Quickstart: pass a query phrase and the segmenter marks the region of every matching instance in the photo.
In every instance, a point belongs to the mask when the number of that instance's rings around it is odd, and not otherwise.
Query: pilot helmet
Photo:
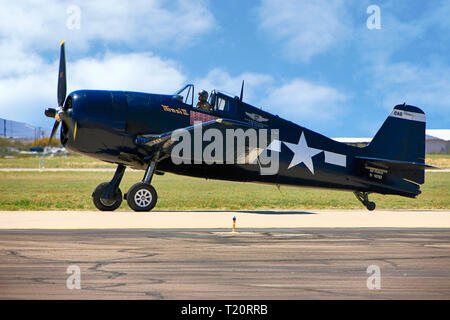
[[[201,96],[205,98],[205,101],[208,97],[208,95],[207,91],[203,90],[202,90],[198,92],[199,96]]]

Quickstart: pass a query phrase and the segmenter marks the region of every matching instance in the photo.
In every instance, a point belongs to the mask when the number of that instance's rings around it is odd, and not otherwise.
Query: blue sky
[[[50,127],[53,122],[43,116],[43,108],[56,105],[57,68],[60,42],[65,38],[69,91],[83,88],[139,91],[170,94],[186,83],[194,83],[197,89],[220,89],[238,95],[242,79],[247,83],[243,100],[330,137],[372,137],[393,107],[404,102],[422,108],[427,116],[427,128],[450,128],[450,1],[441,0],[422,1],[348,0],[283,1],[267,0],[260,1],[154,0],[116,1],[108,0],[86,1],[69,0],[15,1],[0,0],[0,117]],[[373,14],[366,11],[371,4],[380,8],[380,29],[369,29],[366,22]]]

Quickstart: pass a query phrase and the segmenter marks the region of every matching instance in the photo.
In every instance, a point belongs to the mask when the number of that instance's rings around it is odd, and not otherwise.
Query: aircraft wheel
[[[119,187],[118,189],[115,197],[116,198],[111,200],[109,199],[101,199],[101,197],[109,184],[109,182],[104,182],[97,186],[92,195],[93,202],[97,209],[101,210],[102,211],[113,211],[120,207],[120,206],[122,202],[122,193]]]
[[[132,210],[142,212],[147,212],[153,209],[157,202],[157,195],[156,191],[153,186],[145,183],[135,183],[129,190],[126,195],[127,202]]]
[[[369,202],[367,205],[367,209],[370,211],[372,211],[376,208],[376,204],[373,202]]]

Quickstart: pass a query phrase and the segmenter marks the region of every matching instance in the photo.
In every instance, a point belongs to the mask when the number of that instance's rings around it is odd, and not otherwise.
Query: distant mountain
[[[51,128],[38,127],[25,123],[0,118],[0,137],[4,138],[4,137],[8,138],[17,139],[38,139],[44,137],[48,137],[51,132]]]

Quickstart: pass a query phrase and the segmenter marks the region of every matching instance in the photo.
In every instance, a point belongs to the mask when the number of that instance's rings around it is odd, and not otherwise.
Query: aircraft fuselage
[[[329,188],[342,190],[372,192],[410,196],[416,196],[420,191],[413,189],[409,190],[393,185],[387,187],[383,179],[370,172],[355,160],[355,156],[362,154],[363,148],[353,147],[333,140],[315,132],[249,105],[236,98],[227,97],[230,105],[235,104],[226,111],[220,110],[206,111],[200,110],[169,95],[150,94],[133,92],[81,90],[71,93],[67,99],[65,108],[71,107],[71,114],[76,124],[76,129],[72,135],[64,125],[61,134],[61,141],[67,149],[101,160],[145,170],[147,166],[148,150],[143,146],[136,143],[136,138],[141,135],[152,134],[156,135],[188,127],[199,121],[206,121],[219,118],[233,119],[248,124],[257,130],[262,129],[278,129],[278,135],[275,145],[277,150],[273,149],[269,152],[278,152],[278,167],[275,174],[261,175],[261,164],[257,163],[231,164],[198,162],[175,164],[170,157],[160,160],[157,166],[157,170],[202,178],[284,185]],[[204,139],[203,132],[200,138],[203,150],[211,142]]]

